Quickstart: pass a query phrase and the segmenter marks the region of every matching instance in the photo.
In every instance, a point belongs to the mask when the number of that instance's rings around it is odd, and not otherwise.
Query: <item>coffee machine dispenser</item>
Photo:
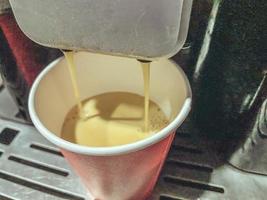
[[[44,46],[63,50],[86,51],[117,56],[123,56],[133,58],[144,61],[150,61],[165,57],[169,58],[177,53],[184,45],[188,31],[192,4],[192,0],[170,0],[163,2],[159,0],[155,1],[145,1],[139,0],[134,2],[130,0],[124,1],[100,1],[96,0],[90,1],[71,1],[67,2],[63,1],[34,1],[30,0],[24,1],[10,0],[10,4],[15,18],[20,28],[25,35],[33,41]],[[29,119],[27,108],[24,115]],[[27,105],[25,100],[23,104]]]
[[[129,0],[119,1],[112,1],[106,0],[102,1],[94,0],[86,1],[82,0],[74,1],[38,1],[28,0],[24,1],[14,0],[10,1],[16,19],[23,32],[30,38],[40,44],[51,47],[70,50],[82,50],[100,53],[131,57],[147,60],[165,56],[169,57],[177,53],[182,47],[186,39],[191,11],[192,0],[169,0],[165,1],[157,0],[139,0],[133,1]]]
[[[191,9],[191,0],[152,1],[90,1],[90,6],[83,1],[26,1],[10,0],[18,24],[25,34],[36,42],[47,46],[75,50],[88,50],[99,53],[133,57],[138,59],[153,60],[163,57],[172,57],[187,73],[193,89],[193,108],[190,117],[178,131],[160,178],[151,199],[169,200],[186,199],[246,199],[265,199],[267,186],[266,148],[265,147],[267,131],[266,97],[267,31],[266,19],[267,1],[251,1],[195,0]],[[86,198],[85,192],[72,173],[68,176],[59,178],[43,173],[40,167],[56,165],[51,169],[68,169],[64,163],[53,157],[60,154],[57,150],[38,137],[33,127],[23,124],[8,113],[0,113],[0,137],[5,127],[21,131],[8,148],[0,143],[1,159],[9,158],[4,164],[0,164],[0,196],[23,199],[31,199],[30,192],[34,193],[34,199],[42,199],[46,194],[55,198],[76,199]],[[13,67],[20,65],[15,56],[16,45],[11,45],[12,39],[1,17],[0,71],[5,84],[14,98],[20,110],[27,112],[27,107],[20,102],[27,102],[27,93],[30,83],[24,83],[23,92],[17,86],[22,84],[14,83],[14,74],[23,71],[22,81],[30,68]],[[59,51],[32,44],[30,40],[26,42],[36,47],[31,55],[46,55],[44,60],[35,60],[40,66],[38,71],[49,62],[60,55]],[[38,161],[36,150],[50,152],[51,156],[44,154],[42,163]],[[2,103],[4,89],[0,93],[0,106],[10,107],[9,103]],[[39,164],[39,169],[33,168],[36,176],[32,177],[31,169],[32,163]],[[4,16],[14,23],[10,8]],[[45,175],[52,181],[48,181],[44,178],[36,179]],[[187,33],[190,12],[191,16],[188,35]],[[58,185],[57,179],[67,184]],[[16,30],[16,36],[25,35]],[[23,51],[27,52],[27,48],[22,44]],[[26,152],[18,158],[20,151]],[[14,192],[19,187],[23,188],[18,192]],[[19,173],[11,169],[21,169]],[[2,187],[6,183],[9,189]],[[59,170],[62,175],[66,171]],[[70,190],[71,194],[65,191]]]

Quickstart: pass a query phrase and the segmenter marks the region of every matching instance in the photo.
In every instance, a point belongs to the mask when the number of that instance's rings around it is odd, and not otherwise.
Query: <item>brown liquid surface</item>
[[[77,76],[76,67],[74,63],[74,51],[63,51],[67,62],[77,106],[73,107],[66,117],[62,129],[62,138],[75,143],[88,146],[112,146],[130,143],[140,140],[158,131],[165,126],[168,122],[167,118],[158,106],[153,102],[149,100],[150,74],[150,62],[140,62],[143,71],[144,89],[144,97],[135,94],[119,92],[107,93],[90,98],[82,102],[77,82]]]
[[[100,147],[113,146],[126,144],[141,140],[157,132],[163,128],[168,124],[167,118],[157,104],[152,101],[149,102],[149,125],[146,132],[143,128],[144,120],[144,97],[136,94],[124,92],[112,92],[110,93],[106,93],[95,96],[83,101],[83,111],[86,113],[90,113],[86,119],[81,119],[78,113],[79,113],[77,106],[73,107],[66,116],[61,133],[61,137],[66,140],[74,143],[87,146]]]

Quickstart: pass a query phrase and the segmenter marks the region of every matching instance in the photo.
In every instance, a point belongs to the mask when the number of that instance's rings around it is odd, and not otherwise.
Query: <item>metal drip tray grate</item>
[[[12,199],[78,199],[76,200],[86,199],[86,191],[80,182],[79,178],[73,173],[61,154],[59,150],[46,140],[40,136],[40,134],[31,126],[0,119],[0,150],[2,154],[0,158],[0,196],[8,196]],[[4,135],[7,128],[18,134],[14,138],[12,133],[10,139],[9,136],[1,137],[2,134]],[[7,139],[11,143],[9,144],[5,143]],[[2,142],[1,138],[5,138]]]
[[[87,192],[80,180],[73,172],[58,149],[40,135],[34,127],[28,124],[23,123],[23,120],[16,117],[17,111],[6,90],[2,89],[0,93],[0,200],[12,200],[16,199],[25,200],[35,200],[54,199],[89,200]],[[258,200],[265,199],[267,191],[267,177],[242,172],[225,163],[222,158],[224,155],[216,153],[215,149],[217,142],[205,140],[194,135],[190,123],[186,122],[179,130],[168,157],[156,187],[150,200],[183,200],[192,199],[233,200],[240,199],[249,200],[254,199]]]

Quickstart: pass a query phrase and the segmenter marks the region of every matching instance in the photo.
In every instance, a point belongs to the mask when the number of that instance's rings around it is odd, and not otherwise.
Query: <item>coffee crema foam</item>
[[[156,103],[150,100],[149,103],[149,114],[148,118],[149,122],[147,131],[143,129],[144,123],[144,97],[133,93],[123,92],[110,92],[94,96],[82,101],[82,106],[83,112],[88,114],[85,118],[81,118],[79,114],[79,107],[75,106],[69,111],[65,118],[61,132],[61,137],[70,142],[86,146],[97,147],[105,147],[114,146],[132,143],[141,140],[154,134],[163,128],[168,125],[169,121],[164,113]]]

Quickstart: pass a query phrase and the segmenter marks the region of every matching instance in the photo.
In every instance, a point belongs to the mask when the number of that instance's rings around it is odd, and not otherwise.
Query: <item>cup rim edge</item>
[[[172,122],[167,126],[155,134],[146,138],[142,140],[127,144],[117,146],[107,147],[89,147],[76,144],[67,141],[57,136],[47,129],[39,119],[34,106],[35,99],[35,95],[40,82],[47,73],[58,63],[64,58],[60,57],[55,60],[48,65],[37,77],[34,82],[30,90],[28,103],[29,111],[30,116],[34,125],[39,132],[47,139],[52,143],[58,146],[63,149],[73,152],[86,155],[99,156],[109,156],[125,154],[141,150],[158,142],[162,140],[174,132],[183,122],[185,120],[191,109],[192,95],[191,87],[187,78],[184,72],[176,62],[169,60],[174,63],[179,71],[183,77],[186,84],[187,96],[181,109]]]

